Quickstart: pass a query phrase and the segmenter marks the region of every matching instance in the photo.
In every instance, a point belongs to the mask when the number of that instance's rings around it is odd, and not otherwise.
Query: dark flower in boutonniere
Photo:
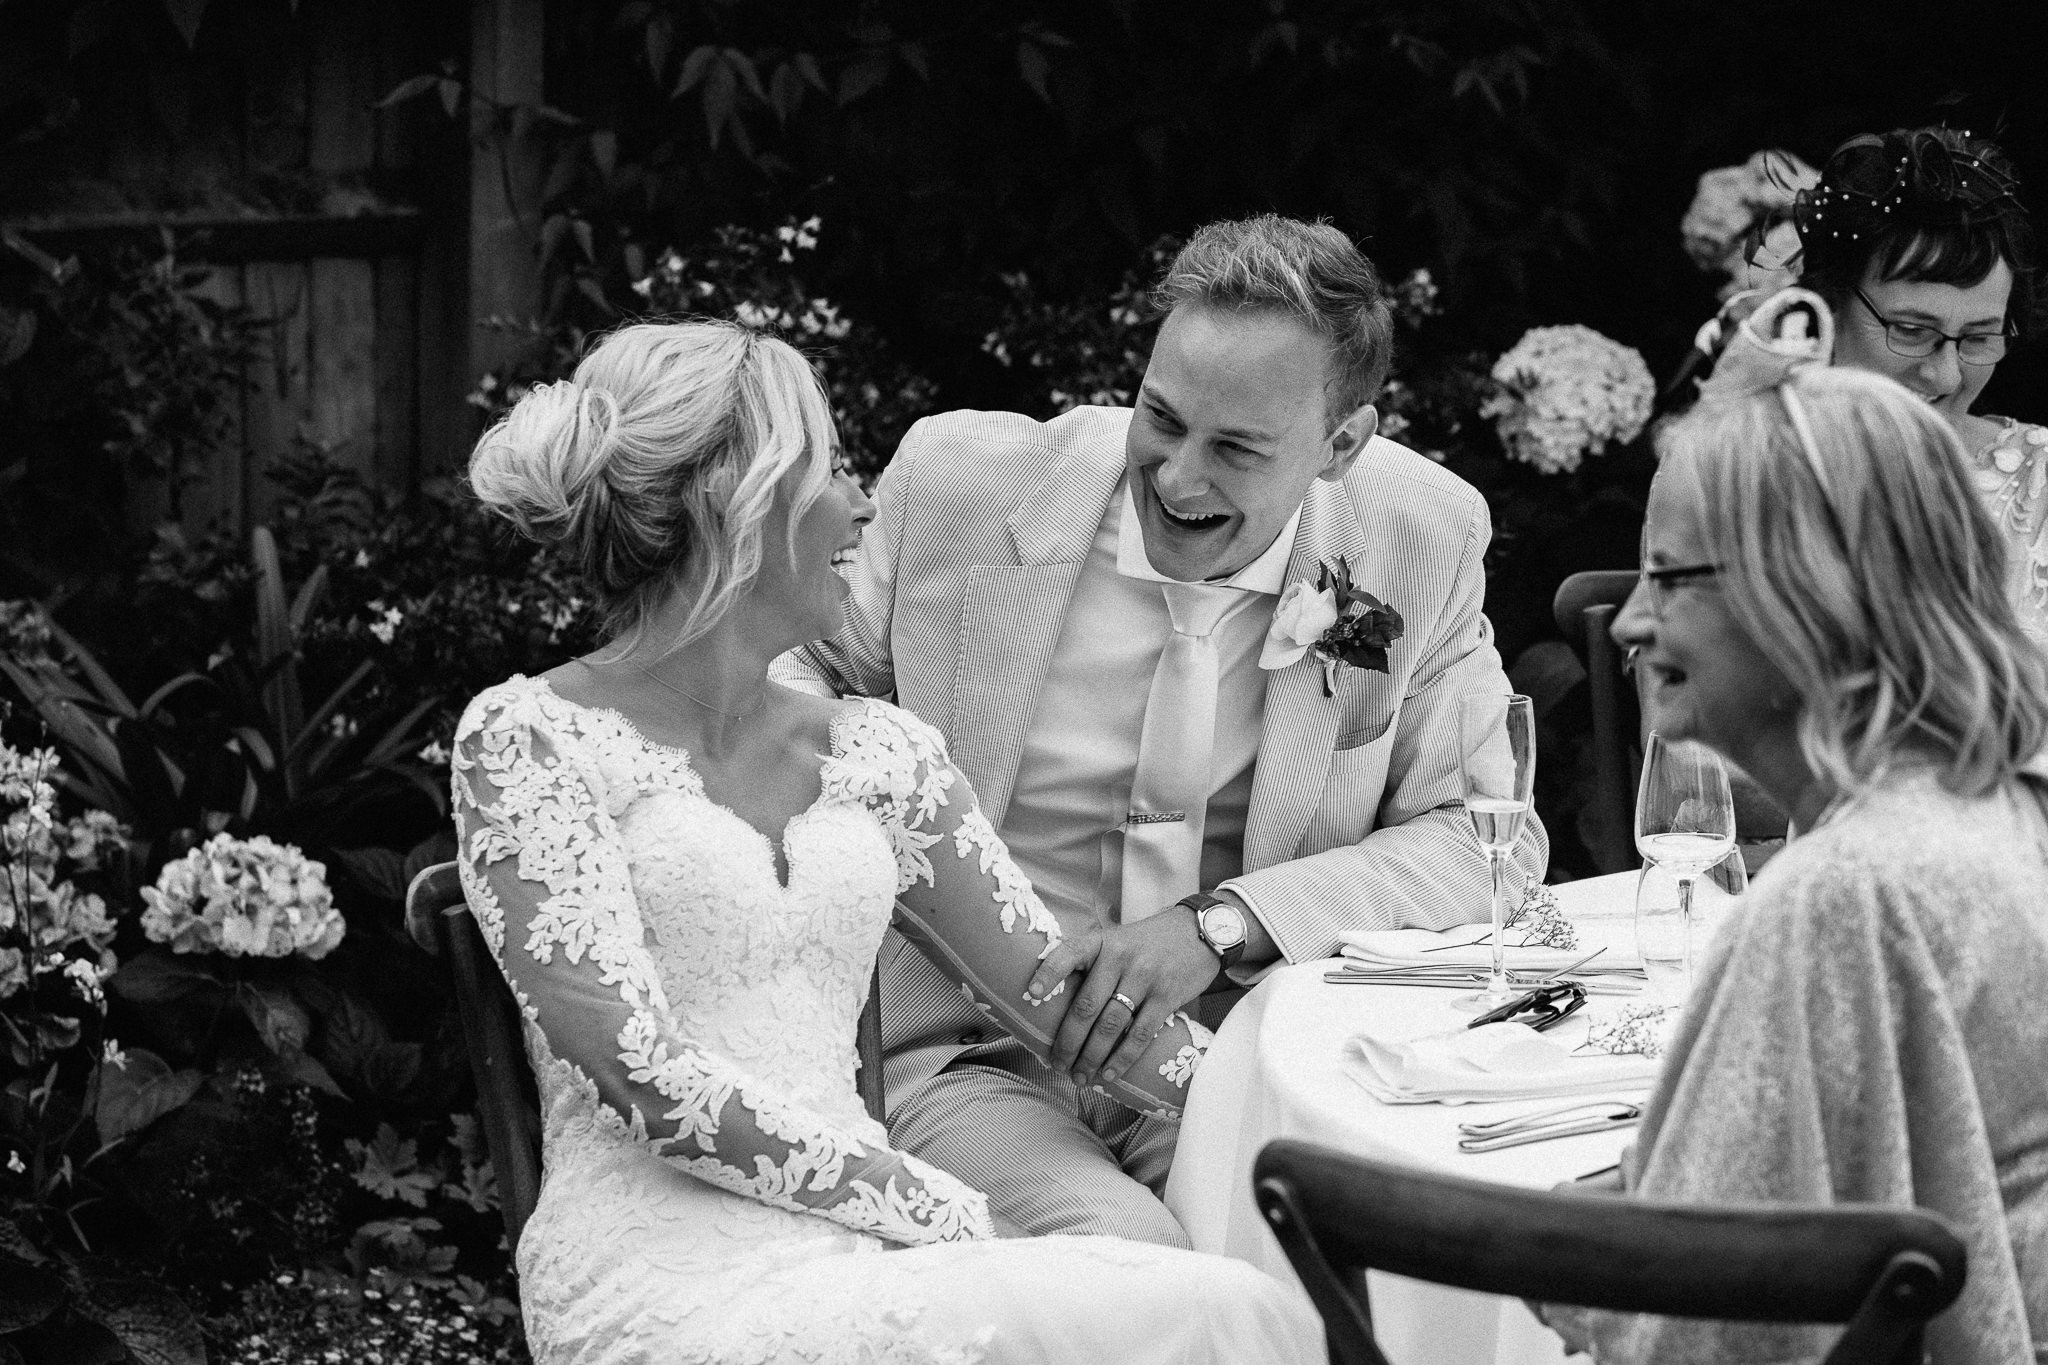
[[[1314,587],[1302,579],[1289,584],[1281,597],[1259,661],[1260,668],[1272,670],[1288,667],[1312,650],[1324,664],[1324,695],[1333,696],[1336,669],[1342,664],[1387,673],[1389,647],[1401,638],[1404,627],[1399,611],[1352,582],[1349,562],[1340,557],[1335,567],[1322,563]]]

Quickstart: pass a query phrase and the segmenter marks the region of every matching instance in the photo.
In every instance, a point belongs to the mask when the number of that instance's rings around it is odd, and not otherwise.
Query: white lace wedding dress
[[[620,714],[567,703],[539,679],[514,678],[473,700],[459,728],[453,790],[468,902],[520,1001],[543,1110],[545,1177],[538,1205],[516,1248],[526,1332],[538,1365],[648,1365],[691,1362],[1323,1362],[1322,1329],[1304,1300],[1241,1262],[1100,1237],[993,1240],[985,1197],[945,1172],[891,1147],[856,1095],[854,1034],[872,964],[899,894],[897,924],[954,969],[968,995],[1037,1048],[1048,1038],[1019,1003],[1023,984],[1060,929],[1013,865],[927,725],[881,702],[854,703],[834,718],[818,799],[785,830],[786,887],[764,836],[708,798],[684,751],[645,741]],[[1176,1109],[1205,1037],[1179,1016],[1114,1092],[1127,1103]]]

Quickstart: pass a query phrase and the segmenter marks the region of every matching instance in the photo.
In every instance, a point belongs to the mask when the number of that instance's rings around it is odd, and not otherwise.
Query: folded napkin
[[[1374,931],[1343,931],[1339,935],[1344,958],[1366,968],[1490,969],[1491,941],[1471,942],[1489,936],[1485,925],[1461,925],[1442,932],[1411,928]],[[1580,925],[1580,946],[1569,949],[1519,945],[1516,931],[1509,929],[1505,957],[1507,970],[1517,973],[1553,972],[1579,961],[1596,948],[1605,948],[1572,975],[1589,975],[1613,972],[1641,972],[1641,961],[1633,943],[1632,923],[1616,934],[1595,936],[1592,925]]]
[[[1654,1083],[1660,1063],[1640,1055],[1573,1054],[1573,1044],[1514,1022],[1462,1028],[1406,1039],[1395,1039],[1368,1032],[1352,1037],[1345,1045],[1344,1070],[1373,1096],[1385,1103],[1460,1103],[1644,1090]],[[1570,1038],[1583,1040],[1585,1029],[1568,1029]]]

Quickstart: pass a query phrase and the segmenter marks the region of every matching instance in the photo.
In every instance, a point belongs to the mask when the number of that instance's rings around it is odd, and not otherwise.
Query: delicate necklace
[[[643,665],[635,664],[637,669],[659,685],[681,696],[702,708],[729,719],[740,720],[748,718],[760,711],[767,698],[767,693],[764,685],[752,706],[741,712],[727,711],[703,700],[685,689],[661,677]]]

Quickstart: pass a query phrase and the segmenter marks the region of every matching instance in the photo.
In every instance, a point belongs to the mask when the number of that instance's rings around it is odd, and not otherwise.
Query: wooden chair
[[[1824,1365],[1920,1365],[1923,1324],[1954,1302],[1965,1278],[1965,1248],[1946,1220],[1922,1210],[1879,1206],[1665,1205],[1608,1194],[1525,1190],[1359,1158],[1308,1143],[1281,1139],[1265,1146],[1254,1164],[1255,1199],[1325,1321],[1332,1365],[1388,1365],[1374,1340],[1363,1272],[1368,1268],[1480,1292],[1615,1310],[1730,1321],[1847,1323]]]
[[[1609,633],[1616,614],[1634,588],[1638,574],[1631,570],[1581,572],[1571,575],[1559,587],[1553,601],[1553,615],[1558,628],[1586,668],[1592,713],[1595,771],[1595,816],[1589,850],[1601,872],[1632,870],[1639,865],[1633,841],[1634,808],[1640,762],[1639,715],[1633,683],[1624,670],[1624,659]]]
[[[539,1197],[541,1132],[537,1090],[524,1049],[521,1017],[515,1000],[466,905],[453,861],[423,869],[414,879],[406,894],[407,926],[415,942],[449,967],[478,1095],[479,1115],[497,1182],[509,1243],[514,1246]],[[880,1046],[879,981],[871,980],[869,998],[858,1025],[857,1044],[860,1062],[857,1080],[864,1104],[877,1121],[885,1121]]]

